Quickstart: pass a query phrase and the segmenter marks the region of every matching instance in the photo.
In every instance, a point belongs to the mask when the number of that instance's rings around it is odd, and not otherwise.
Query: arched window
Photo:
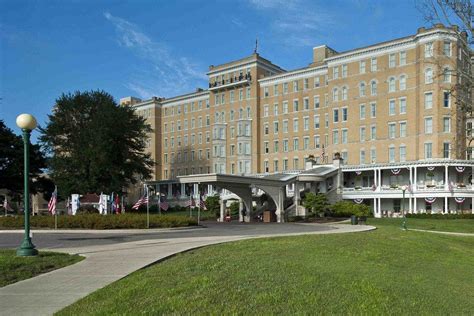
[[[371,89],[371,95],[373,96],[377,95],[377,82],[374,80],[372,80],[370,85]]]
[[[425,71],[425,84],[429,84],[433,83],[433,72],[432,68],[427,68]]]
[[[399,79],[399,89],[402,90],[406,90],[406,77],[405,75],[401,75]]]
[[[359,95],[362,96],[360,97],[365,96],[366,92],[366,86],[364,82],[361,82],[359,85]]]
[[[347,87],[344,86],[342,89],[342,100],[347,100],[348,96],[348,91]]]
[[[394,77],[390,77],[392,78],[389,78],[389,92],[394,92],[395,90],[395,81],[396,81]]]
[[[338,101],[338,88],[334,88],[333,91],[333,101]]]
[[[450,83],[451,81],[451,69],[450,71],[449,67],[445,67],[443,70],[443,82],[446,83]]]
[[[219,121],[219,114],[217,111],[215,114],[215,122],[218,123]]]

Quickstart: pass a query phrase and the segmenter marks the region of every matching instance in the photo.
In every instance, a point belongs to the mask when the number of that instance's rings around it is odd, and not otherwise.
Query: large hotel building
[[[466,34],[440,25],[429,29],[421,28],[413,35],[343,52],[339,52],[325,45],[313,47],[313,59],[307,67],[294,70],[285,70],[256,53],[244,58],[208,68],[208,88],[170,98],[155,97],[145,101],[132,97],[121,98],[122,106],[132,106],[154,129],[147,147],[156,163],[152,180],[163,183],[171,183],[180,176],[203,174],[247,175],[288,173],[305,169],[308,158],[318,164],[331,164],[333,155],[339,153],[346,168],[364,169],[433,161],[466,160],[471,158],[466,133],[466,115],[462,103],[471,104],[471,96],[458,89],[466,79],[461,74],[470,73],[472,53],[467,43]],[[367,180],[368,184],[380,184],[381,176],[375,171]],[[410,170],[410,181],[414,180]]]

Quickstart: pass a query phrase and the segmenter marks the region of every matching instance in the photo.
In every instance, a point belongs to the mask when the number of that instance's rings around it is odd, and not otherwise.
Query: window
[[[232,91],[234,90],[230,91],[230,103],[233,103],[234,101],[234,91]]]
[[[391,99],[393,100],[389,100],[389,115],[392,116],[396,114],[395,111],[396,113],[395,108],[395,100]]]
[[[269,133],[269,127],[268,123],[265,123],[264,126],[264,135],[268,135]]]
[[[326,128],[329,127],[329,114],[327,113],[325,113],[325,126]]]
[[[341,138],[341,143],[343,144],[347,144],[348,142],[348,130],[346,129],[342,129]]]
[[[431,92],[427,92],[429,93],[425,93],[424,103],[425,105],[425,109],[431,109],[433,106],[433,93]]]
[[[268,161],[264,161],[264,172],[269,172],[269,162]]]
[[[372,125],[371,127],[370,134],[370,139],[372,140],[376,140],[376,125]]]
[[[293,141],[293,150],[295,151],[299,150],[299,140],[298,138],[294,138]]]
[[[283,123],[283,127],[282,130],[283,128],[283,133],[288,133],[288,120],[283,120],[282,125]]]
[[[443,94],[443,107],[448,108],[450,107],[450,92],[448,91],[444,91]]]
[[[427,68],[425,71],[425,84],[429,84],[433,83],[433,72],[432,68]]]
[[[389,57],[389,67],[392,68],[396,66],[395,55],[396,54],[390,54]]]
[[[399,125],[399,131],[400,135],[399,136],[400,138],[408,136],[407,135],[407,123],[405,122],[400,122]]]
[[[364,104],[361,104],[360,107],[360,117],[361,121],[363,119],[365,119],[366,115],[366,109]]]
[[[347,151],[342,151],[341,154],[341,156],[344,162],[347,162],[348,156],[348,155]]]
[[[359,64],[359,70],[361,74],[364,74],[366,71],[366,62],[364,61],[360,61]]]
[[[342,77],[345,78],[347,77],[348,73],[348,66],[346,65],[342,65]]]
[[[264,153],[267,154],[269,153],[269,142],[267,141],[265,142],[264,143]]]
[[[348,96],[348,88],[346,87],[342,87],[342,100],[347,100]]]
[[[307,90],[309,87],[309,80],[310,79],[306,78],[304,80],[304,90]]]
[[[269,113],[269,107],[268,105],[264,105],[264,111],[263,115],[264,117],[268,117]],[[231,122],[234,118],[234,112],[235,111],[231,110]]]
[[[365,96],[366,90],[366,88],[365,83],[361,82],[359,85],[359,96],[361,97]]]
[[[335,123],[339,122],[339,109],[333,109],[333,122]]]
[[[309,129],[309,117],[304,117],[303,120],[304,131],[308,131]]]
[[[283,168],[284,172],[286,170],[288,170],[288,159],[283,159]]]
[[[264,98],[270,97],[269,96],[269,88],[268,87],[264,87]]]
[[[405,162],[406,160],[406,146],[402,145],[399,148],[399,158],[400,162]]]
[[[425,125],[425,130],[424,128],[425,134],[432,134],[433,132],[433,121],[431,117],[427,117],[424,119]]]
[[[293,130],[294,132],[298,132],[299,128],[299,123],[298,119],[294,119],[293,122]]]
[[[449,67],[445,67],[443,70],[443,82],[446,83],[450,83],[451,81],[451,71]]]
[[[443,44],[443,54],[446,56],[451,56],[451,42],[449,41],[444,41]]]
[[[320,116],[318,115],[314,115],[314,127],[315,129],[319,129],[320,127]]]
[[[279,170],[278,160],[274,160],[274,172],[278,172]]]
[[[298,110],[299,112],[299,101],[297,100],[293,100],[293,111],[297,112]]]
[[[303,99],[304,103],[304,110],[309,110],[309,99],[307,98],[305,98]]]
[[[360,142],[365,142],[366,138],[366,128],[364,127],[360,127]]]
[[[289,148],[288,139],[284,139],[283,142],[283,150],[284,152],[288,152],[289,150]]]
[[[274,96],[278,96],[279,92],[278,91],[278,86],[276,83],[273,87],[273,94]]]
[[[395,92],[396,88],[395,83],[396,85],[396,81],[394,77],[390,77],[392,78],[389,78],[388,83],[389,92]]]
[[[370,84],[370,89],[372,97],[373,96],[377,95],[377,82],[374,80],[372,80]]]
[[[360,164],[365,164],[365,151],[366,150],[362,149],[360,151],[360,158],[359,156],[360,160]]]
[[[314,80],[314,88],[316,88],[320,87],[320,79],[319,77],[315,77]]]
[[[375,102],[370,104],[371,110],[370,108],[371,114],[371,118],[376,118],[376,104]]]
[[[276,140],[274,142],[274,153],[278,153],[279,151],[279,142],[280,141]]]
[[[279,113],[279,107],[277,102],[276,104],[274,104],[273,108],[273,112],[274,116],[277,116]]]
[[[316,109],[320,108],[320,99],[319,95],[315,96],[314,97],[314,108]]]
[[[372,163],[375,163],[376,161],[376,150],[373,146],[370,151],[370,159]]]
[[[293,168],[295,169],[299,169],[299,160],[298,158],[294,158],[293,161]]]
[[[377,70],[377,58],[372,58],[371,61],[371,70],[372,72],[376,72]]]
[[[309,137],[304,137],[303,140],[303,150],[308,150],[309,148]]]
[[[339,67],[337,66],[338,67],[333,67],[333,79],[338,79],[339,75]]]
[[[247,87],[246,92],[246,99],[250,99],[251,95],[251,88],[249,87]]]
[[[334,88],[333,91],[333,101],[338,101],[338,97],[339,93],[338,92],[338,88]]]
[[[443,132],[448,133],[450,132],[451,121],[450,117],[443,117]]]
[[[337,145],[339,142],[339,131],[337,130],[333,130],[333,137],[332,141],[334,145]]]
[[[450,143],[446,142],[444,143],[443,144],[443,158],[450,158]]]
[[[399,89],[402,90],[406,90],[406,77],[405,75],[401,75],[399,79]]]
[[[282,106],[282,112],[283,114],[287,114],[288,112],[288,103],[287,101],[283,101]]]
[[[425,143],[424,146],[424,158],[427,159],[431,159],[432,157],[432,143]]]
[[[400,66],[405,65],[406,65],[406,53],[407,52],[403,51],[399,53],[399,62]]]
[[[399,108],[400,114],[405,114],[406,112],[406,98],[400,98],[399,101]]]
[[[293,92],[298,92],[298,81],[293,81]]]
[[[273,123],[274,133],[277,134],[279,130],[279,123],[280,122],[276,121],[274,122]]]
[[[287,94],[288,92],[288,83],[286,82],[284,83],[283,84],[283,94]]]
[[[320,148],[320,137],[321,136],[317,135],[315,136],[314,137],[314,146],[316,149]]]
[[[394,139],[396,136],[396,124],[394,123],[389,123],[388,126],[388,136],[390,139]]]
[[[395,148],[392,144],[389,148],[389,162],[391,163],[395,162]]]
[[[425,44],[424,56],[425,58],[429,58],[434,56],[433,46],[433,42],[430,42]]]
[[[345,122],[348,120],[348,108],[342,108],[342,121]]]

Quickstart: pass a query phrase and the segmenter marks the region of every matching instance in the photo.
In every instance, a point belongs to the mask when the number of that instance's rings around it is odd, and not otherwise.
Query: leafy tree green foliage
[[[239,213],[239,202],[234,202],[229,206],[230,214],[233,215],[238,215]]]
[[[312,193],[307,193],[303,201],[303,206],[307,209],[314,213],[318,213],[325,212],[327,209],[329,205],[326,195],[320,193],[316,194]]]
[[[0,189],[6,189],[11,196],[18,197],[23,192],[24,178],[24,150],[22,137],[14,134],[12,130],[7,127],[1,119],[0,122]],[[41,176],[43,170],[46,166],[46,162],[44,154],[40,150],[40,145],[31,145],[30,150],[30,176],[31,182],[30,187],[30,191],[34,193],[47,191],[51,186],[47,179]]]
[[[208,196],[205,201],[205,204],[208,211],[213,213],[217,215],[215,216],[219,216],[220,214],[220,200],[218,195],[213,195],[215,196]]]
[[[103,91],[92,91],[90,92],[78,92],[61,95],[57,100],[47,126],[41,129],[42,133],[40,140],[50,157],[49,166],[52,178],[59,188],[59,192],[64,196],[72,193],[103,192],[118,192],[124,187],[137,182],[139,178],[146,179],[150,177],[153,164],[149,154],[144,153],[148,135],[152,130],[142,117],[137,116],[131,108],[118,106],[111,95]]]
[[[370,207],[364,204],[357,204],[353,202],[349,201],[339,201],[331,206],[331,212],[332,212],[334,216],[338,216],[345,217],[353,215],[358,216],[369,216],[370,214]]]

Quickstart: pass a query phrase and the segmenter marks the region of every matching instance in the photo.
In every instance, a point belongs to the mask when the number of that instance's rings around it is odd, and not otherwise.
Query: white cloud
[[[205,73],[205,69],[194,63],[187,58],[178,56],[164,43],[154,40],[140,30],[138,26],[124,19],[105,12],[104,17],[114,25],[116,29],[118,37],[117,39],[120,46],[130,50],[145,61],[145,65],[146,69],[142,69],[133,74],[124,85],[129,89],[137,93],[140,98],[149,98],[152,96],[164,96],[168,97],[193,91],[197,86],[205,84],[207,79]]]
[[[249,4],[256,10],[262,11],[266,14],[273,17],[273,21],[270,26],[273,33],[280,39],[282,43],[291,46],[314,46],[318,44],[318,40],[326,30],[334,25],[334,17],[330,14],[326,12],[322,8],[316,7],[314,1],[302,0],[248,0]]]

